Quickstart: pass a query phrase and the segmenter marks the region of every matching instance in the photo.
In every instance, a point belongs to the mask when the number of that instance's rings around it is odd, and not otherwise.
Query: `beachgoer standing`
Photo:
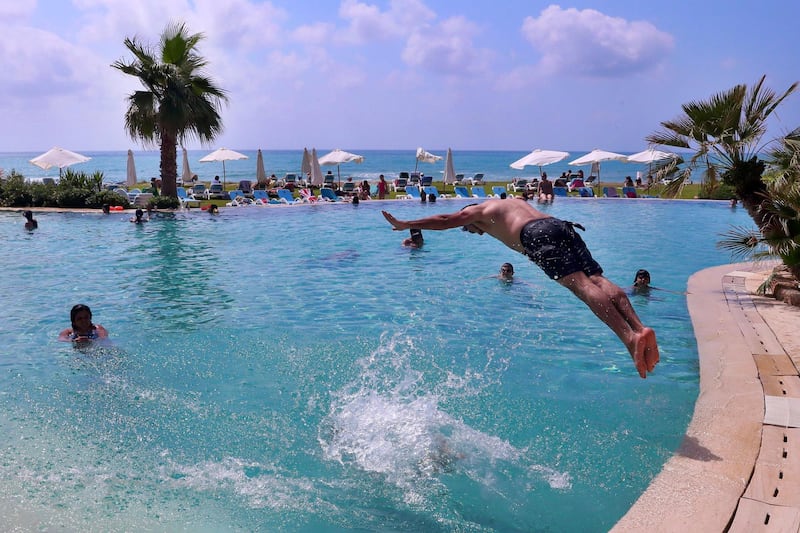
[[[460,227],[465,231],[481,235],[487,233],[536,263],[549,277],[570,290],[594,312],[620,339],[629,351],[639,375],[643,378],[654,369],[660,358],[655,333],[651,328],[644,326],[635,312],[624,290],[603,276],[603,270],[593,258],[575,229],[578,225],[549,216],[533,208],[526,201],[512,200],[488,200],[480,204],[472,204],[455,213],[435,215],[416,220],[401,221],[384,210],[383,215],[395,230],[419,229],[442,230]]]
[[[378,199],[385,199],[388,189],[388,185],[383,174],[379,175],[379,181],[377,186],[378,188]]]

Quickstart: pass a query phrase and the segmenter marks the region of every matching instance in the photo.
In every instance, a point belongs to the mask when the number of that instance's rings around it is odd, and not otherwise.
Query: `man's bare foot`
[[[642,332],[646,336],[647,340],[645,352],[645,359],[647,370],[648,372],[652,372],[660,359],[659,351],[654,330],[650,328],[645,327]]]
[[[641,378],[645,379],[647,371],[647,363],[645,355],[647,348],[647,336],[644,330],[639,332],[635,333],[635,338],[632,355],[635,366]]]
[[[646,327],[635,334],[632,355],[637,370],[641,378],[646,378],[647,372],[652,372],[659,360],[659,352],[656,340],[655,332],[650,328]]]

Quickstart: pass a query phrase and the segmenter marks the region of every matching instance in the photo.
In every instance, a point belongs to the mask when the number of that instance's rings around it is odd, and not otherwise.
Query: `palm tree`
[[[124,44],[134,57],[129,63],[119,59],[111,65],[126,74],[137,77],[145,89],[136,91],[128,97],[129,106],[125,116],[125,126],[130,137],[141,140],[146,144],[160,144],[160,171],[163,195],[177,197],[177,145],[186,139],[194,137],[205,143],[210,143],[222,130],[222,121],[219,113],[222,102],[227,102],[226,92],[202,72],[208,62],[197,53],[197,46],[203,35],[199,33],[190,35],[184,24],[172,24],[167,26],[161,35],[159,53],[134,38],[126,38]]]
[[[695,150],[684,169],[670,185],[669,192],[676,192],[698,167],[703,171],[702,183],[709,192],[721,181],[733,187],[745,208],[761,229],[762,217],[759,209],[766,187],[761,178],[766,166],[758,154],[766,148],[761,143],[766,131],[766,120],[775,110],[799,86],[796,81],[781,96],[764,86],[765,76],[760,79],[750,90],[746,85],[739,85],[715,95],[705,101],[693,101],[682,106],[683,113],[674,120],[661,123],[662,129],[645,138],[650,143],[682,149]]]

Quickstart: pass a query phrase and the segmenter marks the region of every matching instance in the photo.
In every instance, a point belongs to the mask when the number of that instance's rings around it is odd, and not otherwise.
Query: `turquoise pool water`
[[[401,249],[402,233],[392,232],[380,214],[381,206],[406,219],[456,209],[465,202],[453,200],[427,205],[405,202],[229,209],[216,218],[197,211],[134,226],[126,215],[38,214],[39,230],[28,234],[18,213],[0,213],[0,232],[5,246],[0,301],[6,323],[0,334],[5,350],[0,362],[0,480],[0,517],[6,523],[25,523],[33,512],[39,526],[72,530],[245,531],[604,531],[611,527],[641,493],[680,442],[698,391],[697,352],[683,295],[662,291],[631,299],[642,320],[656,329],[663,357],[654,375],[641,381],[621,343],[589,310],[532,264],[491,239],[457,231],[427,232],[424,250]],[[637,269],[648,268],[656,286],[681,292],[692,272],[730,260],[713,245],[729,224],[748,225],[747,215],[720,202],[568,200],[547,207],[552,214],[587,225],[584,238],[612,281],[629,286]],[[110,330],[111,344],[80,351],[54,339],[68,324],[69,308],[80,301],[91,306],[95,321]],[[508,286],[491,277],[505,260],[515,264],[518,282]]]

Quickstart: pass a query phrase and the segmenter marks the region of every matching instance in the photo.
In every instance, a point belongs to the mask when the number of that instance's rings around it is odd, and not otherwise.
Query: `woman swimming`
[[[70,310],[70,316],[72,327],[64,330],[59,334],[59,341],[86,342],[92,340],[108,338],[108,331],[101,325],[96,325],[92,323],[92,313],[89,307],[83,304],[77,304]]]

